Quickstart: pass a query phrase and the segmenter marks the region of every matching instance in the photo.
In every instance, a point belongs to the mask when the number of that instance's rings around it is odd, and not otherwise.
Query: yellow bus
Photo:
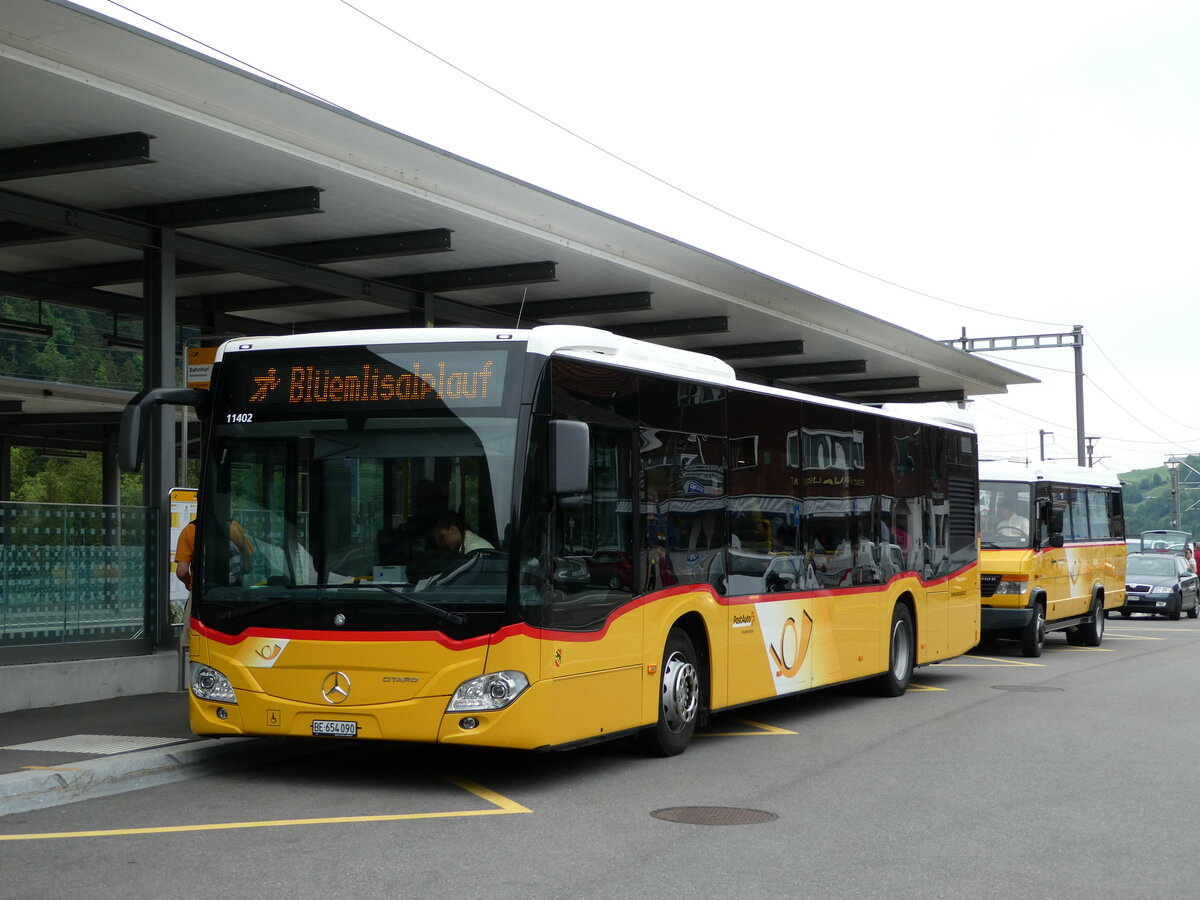
[[[985,460],[980,463],[980,502],[982,590],[982,626],[984,638],[1016,638],[1025,657],[1040,657],[1047,631],[1064,631],[1071,645],[1100,646],[1107,611],[1124,605],[1126,548],[1121,487],[1117,476],[1094,469],[1043,462],[1027,465],[1012,462]]]
[[[560,748],[632,734],[656,755],[682,753],[698,724],[715,711],[855,680],[869,680],[883,695],[902,695],[915,668],[963,654],[979,641],[977,441],[973,430],[949,420],[915,418],[741,381],[727,364],[711,357],[572,326],[544,326],[526,330],[417,329],[238,339],[218,349],[209,392],[162,388],[135,397],[122,421],[122,466],[135,468],[147,416],[158,403],[195,403],[204,424],[204,455],[190,619],[190,719],[197,734],[347,737],[533,749]],[[251,546],[230,541],[234,522]]]

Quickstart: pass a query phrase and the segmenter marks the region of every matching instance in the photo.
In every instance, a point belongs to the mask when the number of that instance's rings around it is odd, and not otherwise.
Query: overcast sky
[[[1084,326],[1085,434],[1094,438],[1096,465],[1118,472],[1161,464],[1171,455],[1200,451],[1200,250],[1200,5],[1193,0],[1030,2],[741,2],[643,0],[416,3],[395,0],[88,0],[83,5],[187,44],[136,12],[247,65],[405,134],[936,339],[1065,333]],[[1043,429],[1047,457],[1076,458],[1074,359],[1070,348],[987,355],[1043,382],[973,402],[985,454],[1037,458]]]

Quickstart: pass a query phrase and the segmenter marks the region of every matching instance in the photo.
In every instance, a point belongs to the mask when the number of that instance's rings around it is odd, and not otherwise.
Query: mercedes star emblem
[[[350,688],[350,682],[347,676],[341,672],[332,672],[325,677],[322,686],[322,694],[326,701],[332,704],[339,704],[348,699]]]

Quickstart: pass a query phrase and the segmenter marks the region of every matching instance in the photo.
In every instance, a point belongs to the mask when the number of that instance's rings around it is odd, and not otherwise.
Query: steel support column
[[[155,615],[153,629],[148,630],[155,646],[161,646],[173,639],[168,617],[170,533],[170,491],[174,484],[175,445],[175,407],[163,404],[153,412],[143,473],[144,505],[157,510],[157,536],[153,544],[156,554],[153,562]],[[144,249],[145,275],[143,285],[144,311],[144,384],[146,388],[176,386],[175,330],[175,233],[169,229],[161,229],[158,247]]]

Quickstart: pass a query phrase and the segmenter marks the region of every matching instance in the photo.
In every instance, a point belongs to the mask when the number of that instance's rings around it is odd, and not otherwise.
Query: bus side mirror
[[[154,408],[162,404],[171,404],[191,406],[203,411],[208,403],[208,392],[201,389],[161,387],[140,392],[132,398],[123,411],[121,416],[118,455],[118,464],[123,471],[135,472],[140,469],[143,458],[147,422]]]
[[[1051,534],[1048,541],[1049,546],[1055,548],[1062,548],[1065,542],[1064,537],[1061,531],[1058,531]]]
[[[587,423],[571,420],[554,420],[549,423],[550,475],[550,492],[558,496],[584,494],[588,486],[590,451],[590,431]]]
[[[1064,515],[1064,509],[1060,507],[1051,507],[1048,518],[1048,528],[1051,533],[1061,535],[1063,531]]]

